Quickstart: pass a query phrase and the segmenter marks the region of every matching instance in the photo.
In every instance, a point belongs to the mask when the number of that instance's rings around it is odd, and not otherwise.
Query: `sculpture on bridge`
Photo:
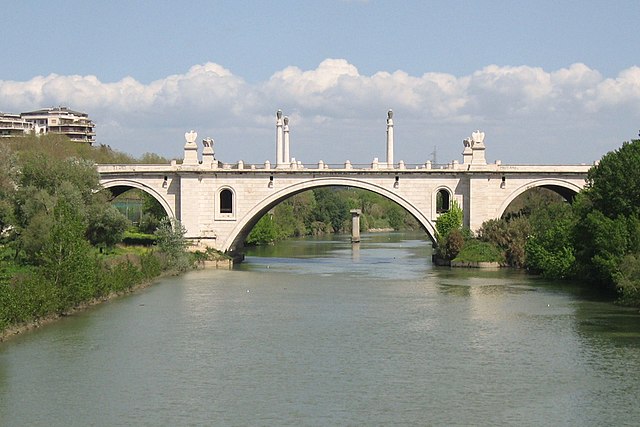
[[[485,133],[478,130],[477,130],[472,133],[471,137],[472,141],[472,147],[476,145],[477,144],[482,145],[484,140],[485,134]]]
[[[197,133],[193,130],[189,131],[191,132],[186,132],[184,136],[185,136],[185,139],[188,144],[194,144],[197,138]]]
[[[212,138],[208,137],[202,140],[203,148],[213,148],[214,144],[214,140]]]

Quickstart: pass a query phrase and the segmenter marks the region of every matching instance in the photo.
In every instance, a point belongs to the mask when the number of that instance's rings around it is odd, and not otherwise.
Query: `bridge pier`
[[[361,213],[362,213],[360,209],[353,209],[349,211],[352,215],[352,233],[351,242],[354,243],[359,243],[360,241],[360,217]]]

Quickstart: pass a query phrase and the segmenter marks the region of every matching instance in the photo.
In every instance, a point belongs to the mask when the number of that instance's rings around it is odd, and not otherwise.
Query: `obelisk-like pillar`
[[[278,110],[276,114],[276,168],[281,168],[283,164],[283,126],[282,111]]]
[[[389,109],[388,113],[387,124],[387,136],[386,140],[387,146],[387,168],[394,168],[394,162],[393,147],[394,141],[393,118],[393,111]]]
[[[290,150],[289,151],[290,146],[289,123],[289,117],[285,116],[284,119],[283,133],[284,135],[283,160],[283,164],[288,167],[291,163]]]

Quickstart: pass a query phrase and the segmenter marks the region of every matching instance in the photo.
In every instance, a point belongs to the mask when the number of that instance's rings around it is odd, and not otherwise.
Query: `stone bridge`
[[[455,199],[464,212],[464,225],[475,231],[486,220],[501,217],[507,207],[517,196],[534,187],[549,188],[569,200],[584,187],[589,165],[502,165],[499,161],[488,165],[485,159],[484,133],[477,131],[463,141],[462,162],[456,161],[443,165],[435,165],[428,161],[421,164],[407,164],[393,161],[393,116],[390,110],[387,119],[387,159],[383,162],[374,159],[371,163],[330,165],[320,161],[315,164],[303,164],[289,157],[289,137],[288,120],[278,111],[276,122],[276,161],[273,166],[268,160],[262,164],[222,163],[215,158],[212,139],[202,140],[202,153],[198,149],[196,132],[185,133],[184,157],[182,162],[173,161],[166,165],[97,165],[101,184],[116,195],[135,187],[153,196],[162,206],[169,217],[178,219],[186,229],[186,237],[195,245],[233,253],[240,250],[247,235],[261,217],[280,202],[298,193],[319,187],[342,186],[368,190],[394,201],[414,216],[431,238],[435,238],[435,221],[440,214],[447,211]]]

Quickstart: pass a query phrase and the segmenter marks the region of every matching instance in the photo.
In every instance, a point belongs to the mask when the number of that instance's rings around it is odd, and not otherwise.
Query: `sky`
[[[291,156],[305,163],[369,163],[375,158],[386,159],[386,119],[389,108],[394,110],[395,160],[417,165],[431,159],[439,164],[462,159],[463,140],[476,129],[484,131],[487,161],[501,160],[505,164],[590,164],[628,140],[638,138],[640,123],[640,2],[636,0],[436,1],[375,0],[185,1],[66,1],[21,0],[19,7],[3,7],[3,24],[0,29],[3,58],[0,62],[0,112],[16,113],[60,105],[88,113],[96,124],[96,142],[136,156],[148,152],[181,159],[185,132],[195,129],[199,139],[214,138],[216,158],[229,163],[275,161],[275,113],[280,108],[290,119]]]

